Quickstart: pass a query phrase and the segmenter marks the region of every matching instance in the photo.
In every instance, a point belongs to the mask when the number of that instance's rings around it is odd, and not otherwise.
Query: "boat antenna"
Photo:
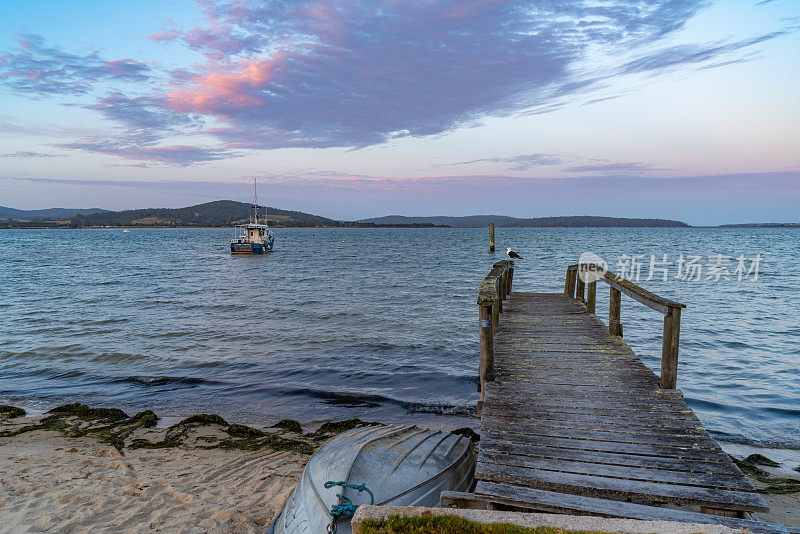
[[[253,212],[252,216],[254,217],[253,223],[258,225],[258,215],[257,186],[257,178],[254,178],[254,197]]]

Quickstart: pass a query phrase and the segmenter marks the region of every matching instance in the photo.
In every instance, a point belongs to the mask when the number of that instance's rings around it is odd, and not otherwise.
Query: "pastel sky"
[[[800,2],[796,0],[704,1],[670,0],[404,0],[150,1],[123,2],[6,0],[0,3],[0,205],[28,209],[51,207],[175,207],[224,198],[249,200],[253,179],[259,179],[259,197],[270,205],[347,219],[393,214],[430,215],[500,214],[529,217],[578,214],[674,218],[694,224],[800,220]]]

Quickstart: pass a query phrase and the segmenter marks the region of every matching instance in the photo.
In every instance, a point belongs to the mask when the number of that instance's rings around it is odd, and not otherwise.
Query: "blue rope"
[[[353,516],[359,505],[354,505],[351,500],[342,494],[336,494],[339,499],[338,504],[332,506],[330,513],[333,518],[349,517]],[[370,504],[374,504],[374,495],[365,484],[357,485],[342,481],[326,481],[323,486],[327,489],[337,486],[356,490],[360,493],[366,491],[370,496]]]

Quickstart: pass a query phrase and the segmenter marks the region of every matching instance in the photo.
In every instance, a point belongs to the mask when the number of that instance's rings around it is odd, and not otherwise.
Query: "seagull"
[[[509,247],[508,246],[505,250],[509,258],[513,260],[514,259],[524,259],[520,256]]]

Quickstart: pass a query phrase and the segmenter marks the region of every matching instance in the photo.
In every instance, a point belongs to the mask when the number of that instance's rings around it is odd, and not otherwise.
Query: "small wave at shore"
[[[454,415],[467,417],[476,415],[476,410],[474,406],[466,406],[462,405],[415,402],[406,401],[383,395],[352,392],[331,391],[307,389],[290,389],[279,392],[283,395],[307,396],[315,399],[319,399],[328,404],[353,408],[359,407],[364,408],[372,408],[387,404],[403,407],[409,413],[423,413],[441,415]]]
[[[176,388],[187,388],[211,385],[220,385],[225,383],[220,381],[197,377],[163,376],[130,376],[112,380],[113,383],[122,384],[130,384],[141,387],[149,387],[172,386]]]

